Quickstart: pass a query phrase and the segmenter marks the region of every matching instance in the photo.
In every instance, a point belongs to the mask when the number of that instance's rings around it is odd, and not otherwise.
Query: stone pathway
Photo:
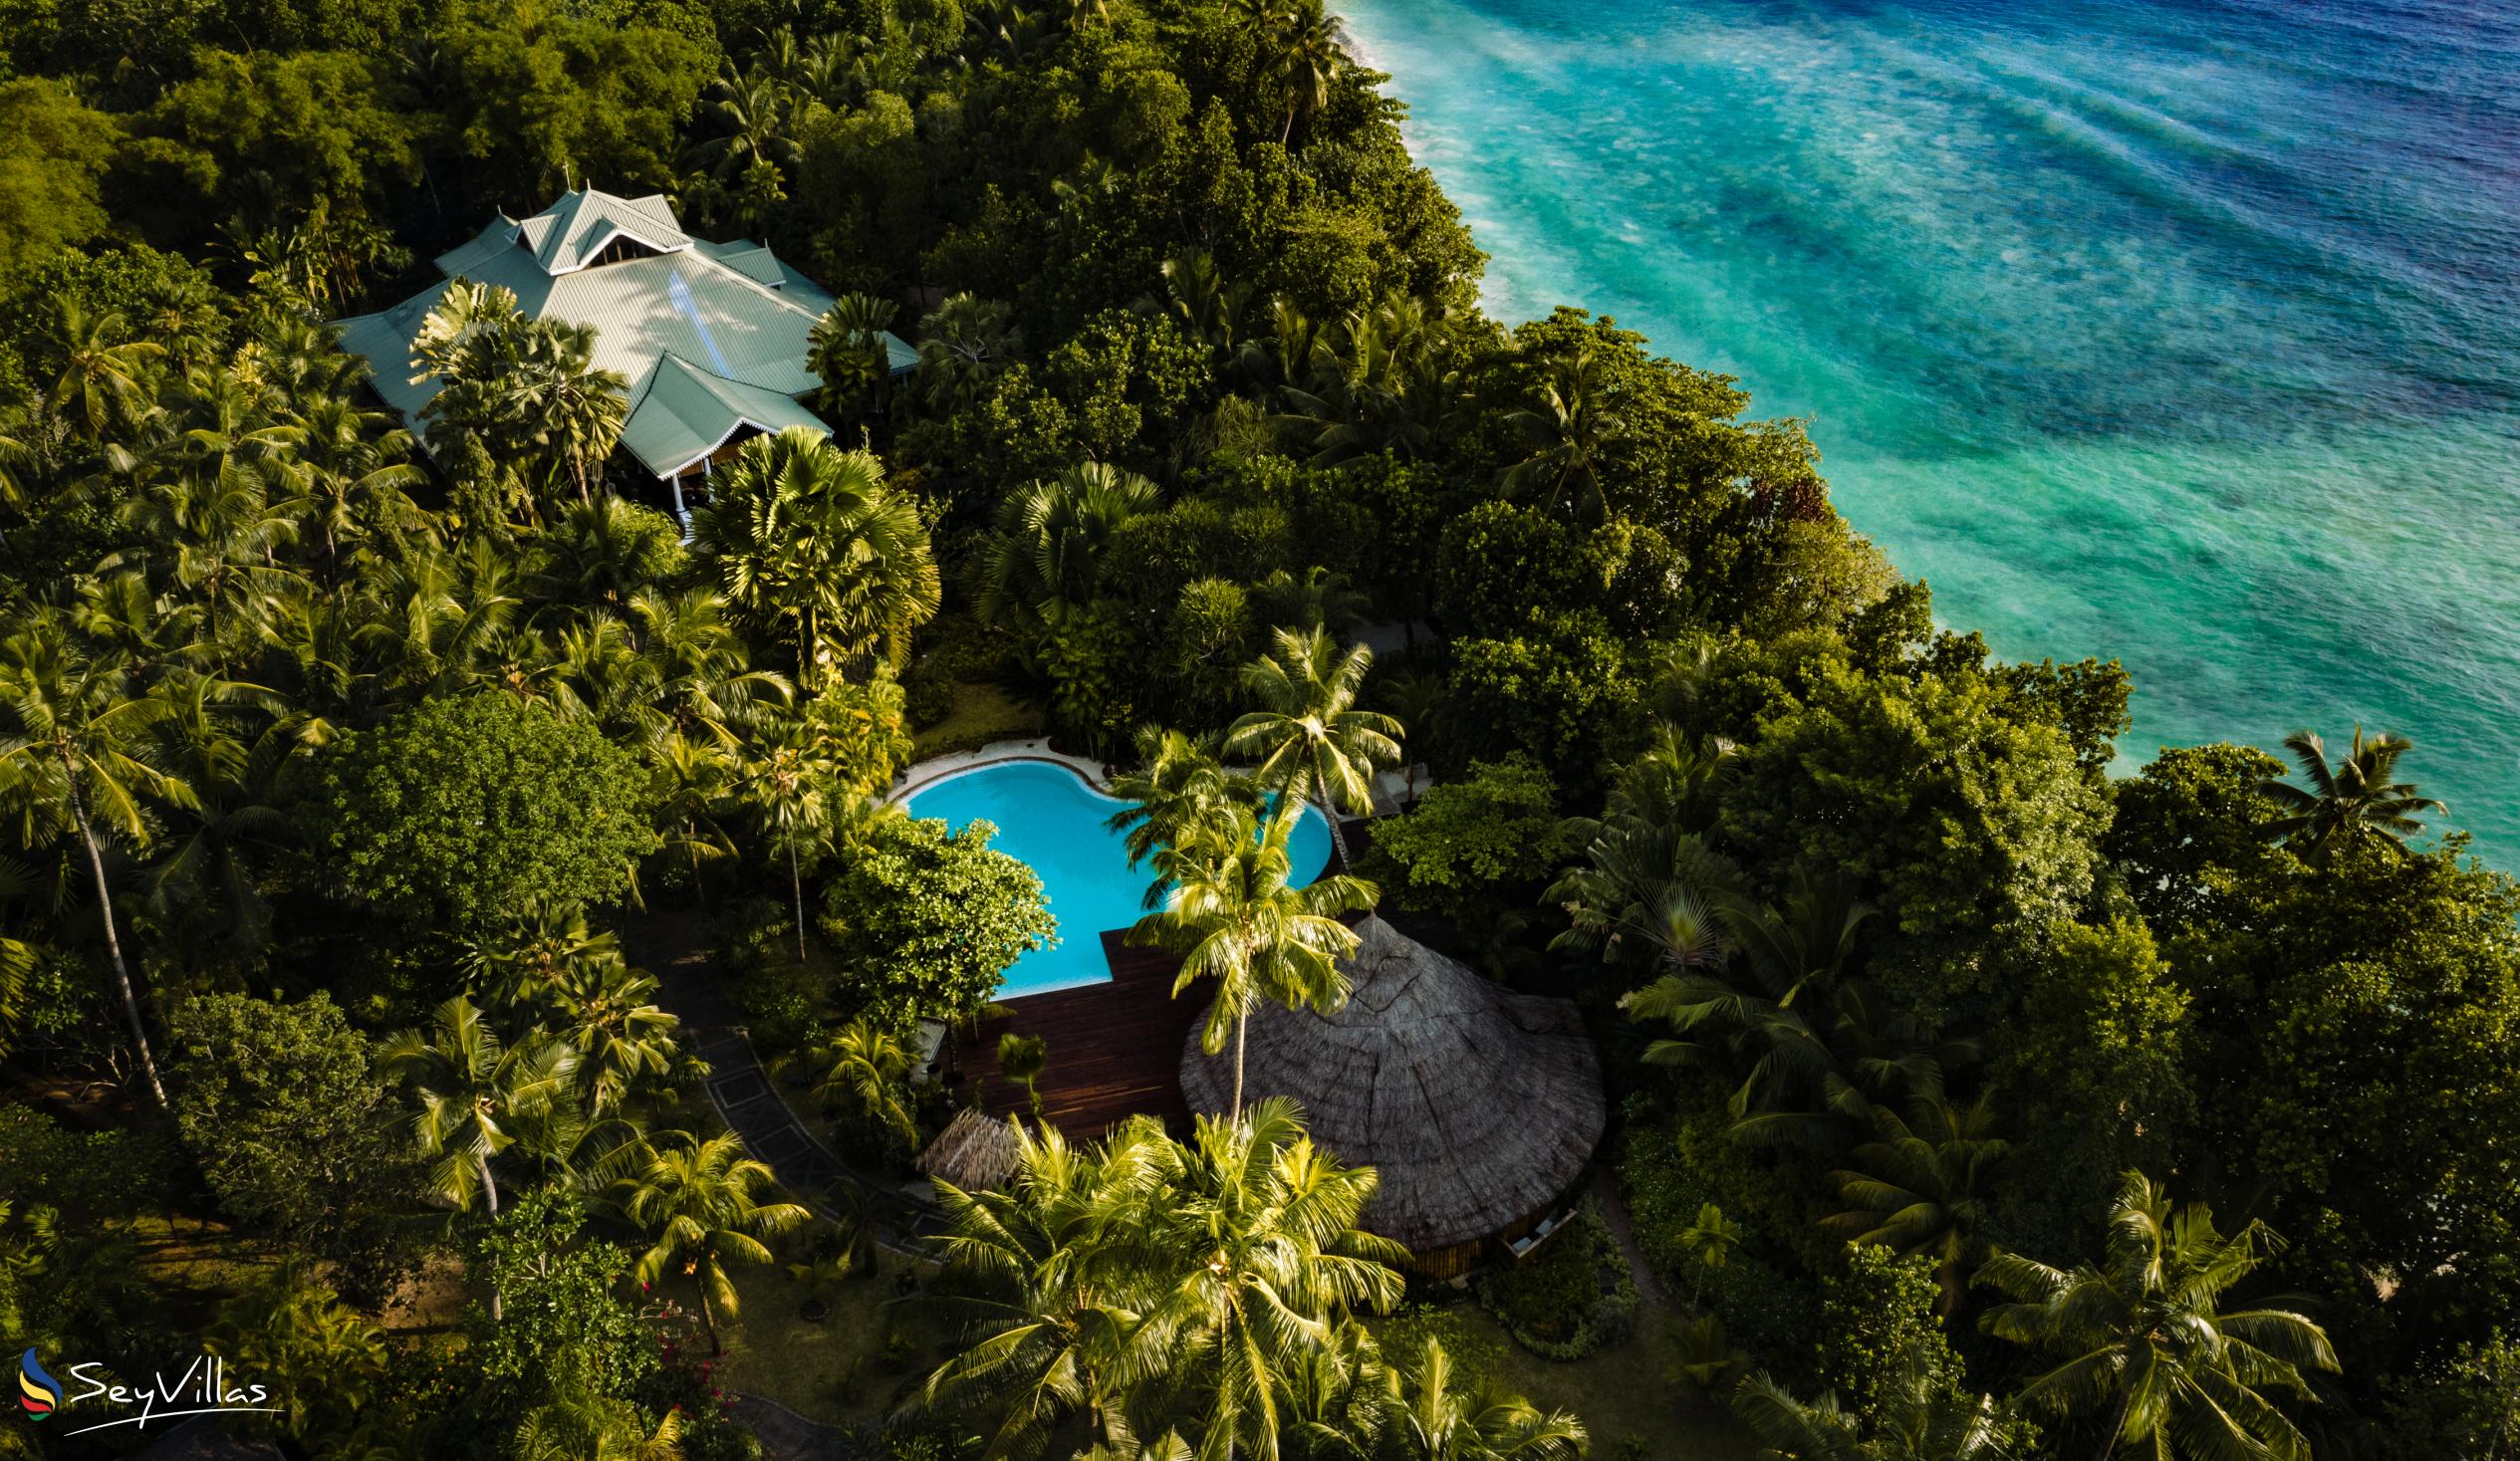
[[[838,1221],[848,1215],[832,1200],[837,1183],[855,1186],[886,1247],[907,1254],[912,1237],[934,1231],[940,1216],[919,1183],[919,1191],[867,1178],[856,1172],[798,1119],[772,1084],[710,960],[701,912],[685,909],[646,914],[630,920],[625,936],[639,963],[660,978],[659,1002],[681,1019],[683,1038],[712,1071],[704,1086],[713,1107],[754,1157],[768,1164],[782,1184],[823,1217]]]
[[[764,1397],[736,1392],[728,1402],[729,1413],[760,1440],[767,1461],[821,1461],[865,1455],[869,1449],[855,1431],[810,1419],[784,1405]]]
[[[753,1156],[769,1165],[781,1183],[822,1216],[839,1222],[845,1215],[831,1198],[835,1187],[845,1182],[857,1188],[870,1214],[893,1236],[884,1245],[904,1252],[901,1241],[935,1230],[937,1209],[897,1187],[886,1187],[860,1176],[800,1122],[772,1085],[772,1078],[761,1064],[746,1034],[738,1028],[719,1026],[690,1030],[693,1050],[713,1068],[705,1085],[713,1106]]]

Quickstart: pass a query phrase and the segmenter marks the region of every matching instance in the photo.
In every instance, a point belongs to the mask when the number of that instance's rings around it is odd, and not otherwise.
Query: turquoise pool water
[[[1029,864],[1040,877],[1060,930],[1057,946],[1025,953],[1008,971],[997,994],[1003,1000],[1110,980],[1100,933],[1132,926],[1141,915],[1150,872],[1129,867],[1124,835],[1107,829],[1107,821],[1129,804],[1097,793],[1067,767],[1043,762],[1019,761],[986,766],[945,779],[916,791],[904,805],[911,816],[944,820],[955,832],[980,819],[998,828],[992,847]],[[1301,886],[1319,876],[1330,860],[1331,836],[1321,813],[1307,806],[1290,838],[1290,854]]]
[[[2272,746],[2298,726],[2344,742],[2356,722],[2416,741],[2405,767],[2500,865],[2520,870],[2520,6],[2477,0],[1334,0],[1360,48],[1409,108],[1404,132],[1492,254],[1486,300],[1507,321],[1573,302],[1615,315],[1679,360],[1740,374],[1764,413],[1810,415],[1839,505],[1907,572],[1930,580],[1939,615],[2015,657],[2121,655],[2138,680],[2129,761],[2170,745],[2227,737]]]

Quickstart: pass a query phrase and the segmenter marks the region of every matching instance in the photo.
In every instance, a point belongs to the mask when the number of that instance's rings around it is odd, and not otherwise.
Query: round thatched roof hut
[[[1422,1270],[1444,1275],[1468,1268],[1488,1239],[1512,1239],[1543,1219],[1586,1167],[1605,1126],[1605,1102],[1597,1053],[1572,1002],[1514,993],[1399,933],[1378,917],[1359,925],[1360,946],[1346,966],[1353,994],[1342,1010],[1327,1016],[1268,1004],[1252,1016],[1248,1032],[1245,1101],[1285,1095],[1305,1108],[1315,1138],[1346,1161],[1378,1168],[1382,1185],[1362,1221],[1367,1228],[1408,1246]],[[1180,1086],[1192,1110],[1221,1114],[1232,1101],[1232,1046],[1213,1058],[1200,1051],[1195,1027],[1181,1057]]]

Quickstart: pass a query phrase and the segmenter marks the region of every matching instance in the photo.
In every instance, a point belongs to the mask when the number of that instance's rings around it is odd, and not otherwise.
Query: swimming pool
[[[975,768],[918,789],[903,804],[911,816],[944,820],[955,832],[974,820],[987,820],[999,830],[990,847],[1028,863],[1040,877],[1059,928],[1059,946],[1026,952],[1007,972],[997,994],[1003,1000],[1110,980],[1100,933],[1133,925],[1144,913],[1141,900],[1153,876],[1148,868],[1130,869],[1123,834],[1107,829],[1107,821],[1130,804],[1099,794],[1067,766],[1039,761],[1011,761]],[[1307,805],[1290,837],[1289,852],[1297,885],[1309,883],[1327,867],[1331,851],[1330,831],[1317,809]]]

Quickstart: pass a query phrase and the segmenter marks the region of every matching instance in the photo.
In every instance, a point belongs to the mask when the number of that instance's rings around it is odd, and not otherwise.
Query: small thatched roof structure
[[[1245,1102],[1285,1095],[1305,1108],[1314,1137],[1347,1162],[1378,1168],[1382,1184],[1362,1223],[1422,1255],[1495,1236],[1546,1210],[1583,1172],[1605,1127],[1605,1101],[1597,1053],[1571,1001],[1516,994],[1402,935],[1377,917],[1359,925],[1360,947],[1345,967],[1354,989],[1346,1006],[1329,1016],[1267,1004],[1248,1023]],[[1207,1057],[1194,1029],[1183,1052],[1179,1084],[1192,1110],[1221,1114],[1231,1104],[1233,1048]]]
[[[917,1170],[967,1192],[996,1187],[1003,1183],[1015,1165],[1019,1148],[1019,1134],[1010,1120],[988,1116],[976,1108],[964,1107],[916,1159]]]

